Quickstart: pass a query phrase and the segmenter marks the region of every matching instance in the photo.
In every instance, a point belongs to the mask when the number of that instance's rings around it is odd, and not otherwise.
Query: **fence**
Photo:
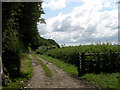
[[[78,64],[79,62],[78,69],[78,76],[79,76],[86,73],[93,73],[108,72],[119,72],[120,70],[120,52],[112,52],[108,53],[95,53],[89,54],[81,53],[83,54],[79,55],[79,57]]]

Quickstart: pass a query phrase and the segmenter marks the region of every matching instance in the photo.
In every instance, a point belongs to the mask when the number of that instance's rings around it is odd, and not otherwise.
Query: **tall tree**
[[[37,22],[41,20],[40,18],[41,14],[45,13],[43,12],[41,7],[41,3],[34,3],[36,2],[32,3],[28,2],[29,3],[21,3],[25,6],[21,8],[22,12],[21,11],[22,14],[19,18],[19,24],[20,28],[19,26],[20,30],[21,38],[23,42],[26,47],[26,48],[32,44],[34,44],[33,40],[36,41],[38,40],[39,34],[37,28]]]
[[[19,71],[20,65],[19,52],[23,51],[23,50],[27,49],[28,46],[34,46],[38,47],[39,35],[37,28],[37,22],[39,21],[43,21],[45,20],[40,18],[43,13],[41,6],[42,2],[9,2],[5,2],[3,3],[2,4],[2,15],[3,13],[2,22],[2,44],[3,50],[2,48],[3,56],[3,64],[7,69],[11,75],[14,74],[15,74],[15,70],[17,71]],[[17,70],[16,69],[17,66]]]

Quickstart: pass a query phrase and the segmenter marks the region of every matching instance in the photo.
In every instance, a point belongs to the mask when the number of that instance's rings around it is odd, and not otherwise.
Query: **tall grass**
[[[90,53],[110,53],[111,51],[114,52],[120,52],[120,48],[117,46],[113,45],[110,43],[105,43],[107,44],[103,43],[97,43],[96,45],[90,44],[92,45],[86,45],[82,46],[84,45],[76,46],[72,46],[68,47],[60,48],[49,50],[43,54],[46,54],[44,55],[53,56],[51,57],[56,58],[72,64],[75,64],[79,61],[77,61],[79,58],[79,54],[83,53],[87,53],[85,54]]]
[[[14,88],[18,89],[22,88],[21,89],[27,85],[27,80],[28,82],[29,78],[31,78],[33,74],[33,68],[31,63],[31,59],[30,59],[29,55],[24,53],[25,54],[23,54],[20,56],[24,58],[21,59],[21,63],[19,64],[21,64],[20,71],[20,76],[12,78],[11,77],[12,82],[10,82],[8,86],[2,88],[5,89],[14,89]]]

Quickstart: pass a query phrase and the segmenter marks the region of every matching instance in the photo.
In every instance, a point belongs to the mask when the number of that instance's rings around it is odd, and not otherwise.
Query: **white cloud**
[[[66,0],[56,0],[58,1],[54,0],[50,0],[50,2],[49,3],[43,2],[43,8],[47,7],[51,9],[52,10],[54,10],[64,8],[66,7]]]
[[[116,8],[109,10],[105,10],[104,12],[104,9],[110,7],[109,5],[111,5],[112,1],[109,4],[108,0],[81,0],[85,3],[83,5],[76,7],[75,7],[71,13],[64,15],[63,15],[60,13],[56,16],[45,21],[48,23],[45,25],[39,25],[38,28],[40,28],[41,36],[45,37],[46,38],[50,38],[56,40],[58,43],[63,44],[65,43],[70,44],[72,43],[75,44],[86,42],[86,43],[100,41],[112,41],[117,40],[117,36],[118,30],[117,28],[118,24],[118,12],[117,8]],[[105,4],[107,5],[105,8]]]

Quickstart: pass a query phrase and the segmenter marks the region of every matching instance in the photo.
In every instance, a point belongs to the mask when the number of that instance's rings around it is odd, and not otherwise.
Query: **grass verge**
[[[11,78],[12,82],[11,81],[7,87],[3,87],[3,89],[12,88],[17,88],[15,89],[20,88],[22,88],[26,86],[27,84],[28,79],[32,77],[33,73],[33,68],[31,62],[31,60],[28,54],[22,54],[23,58],[22,57],[21,61],[20,65],[21,63],[20,72],[20,76],[19,77]]]
[[[120,86],[120,73],[116,73],[118,72],[114,73],[107,73],[93,74],[95,73],[86,74],[80,77],[83,78],[85,78],[90,81],[88,82],[91,83],[98,85],[99,87],[110,88],[120,88],[119,84]],[[39,56],[52,63],[63,69],[65,71],[71,74],[78,75],[77,68],[73,65],[66,63],[63,61],[53,58],[49,56],[43,55],[39,55]]]
[[[119,90],[120,90],[120,82],[119,81],[120,77],[120,73],[116,72],[117,73],[107,73],[93,74],[95,73],[86,74],[83,76],[81,77],[84,78],[88,78],[86,79],[90,81],[90,83],[94,83],[98,85],[99,87],[112,88],[119,88]]]
[[[50,69],[39,59],[36,55],[32,54],[33,58],[38,61],[41,65],[45,72],[46,76],[51,77],[52,77],[52,73]]]
[[[68,72],[73,75],[78,75],[77,69],[78,68],[73,65],[68,63],[65,63],[65,62],[58,59],[53,58],[45,55],[39,55],[39,56],[48,61],[56,65],[61,68],[65,71]]]

